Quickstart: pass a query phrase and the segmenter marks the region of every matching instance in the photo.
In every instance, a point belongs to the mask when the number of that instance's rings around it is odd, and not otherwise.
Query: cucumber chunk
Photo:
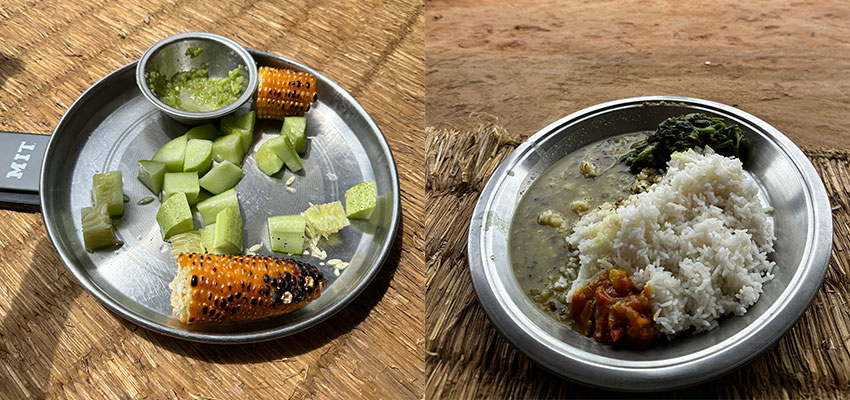
[[[222,254],[240,254],[242,251],[242,220],[238,208],[232,207],[227,207],[219,212],[216,217],[215,228],[215,232],[213,244],[213,250]]]
[[[316,238],[320,236],[326,237],[331,234],[336,233],[344,227],[350,224],[346,216],[341,202],[336,201],[331,203],[317,205],[311,204],[309,208],[300,214],[305,218],[307,236],[311,238]]]
[[[226,160],[218,164],[202,177],[199,182],[201,187],[213,194],[219,194],[233,187],[241,180],[242,174],[242,169]]]
[[[371,215],[376,206],[377,196],[376,184],[375,181],[367,181],[354,186],[348,189],[345,194],[346,206],[346,217],[353,219],[368,219]]]
[[[164,240],[169,238],[177,234],[193,230],[193,223],[192,214],[185,192],[178,192],[167,198],[161,205],[156,216],[157,223],[158,223]]]
[[[301,255],[303,251],[305,239],[305,219],[299,214],[293,215],[285,215],[268,217],[268,225],[269,237],[272,250],[278,252],[296,255]]]
[[[289,138],[293,148],[299,155],[303,155],[305,153],[307,144],[306,133],[306,117],[302,116],[288,116],[290,117],[285,117],[280,135]]]
[[[116,242],[112,223],[107,211],[107,204],[102,204],[99,206],[82,208],[81,215],[82,230],[84,241],[84,245],[87,251],[91,252],[98,249],[114,245]]]
[[[184,155],[187,142],[187,137],[184,135],[173,139],[161,147],[152,158],[152,161],[157,161],[165,164],[169,172],[182,172],[183,170]]]
[[[213,249],[215,233],[215,223],[206,225],[206,227],[200,230],[201,234],[202,241],[206,251],[212,253],[216,253]]]
[[[249,131],[253,131],[255,126],[256,118],[256,110],[252,110],[247,113],[239,117],[235,122],[235,126]]]
[[[196,171],[200,177],[207,173],[212,165],[212,141],[203,139],[190,139],[187,143],[184,161],[184,172]]]
[[[212,151],[213,159],[218,162],[225,160],[229,161],[237,166],[241,166],[244,153],[242,147],[240,135],[227,135],[219,137],[213,141],[213,147]]]
[[[237,128],[234,134],[238,134],[240,136],[240,140],[242,145],[243,153],[248,153],[249,150],[253,141],[253,135],[252,131],[240,128]]]
[[[243,151],[246,154],[250,148],[253,141],[253,134],[256,117],[256,111],[253,110],[237,118],[230,116],[226,116],[221,119],[221,131],[222,135],[227,135],[239,133]]]
[[[271,176],[278,172],[283,167],[284,163],[269,146],[269,140],[261,144],[255,153],[254,157],[258,167],[264,174]]]
[[[222,193],[214,196],[197,204],[197,209],[201,214],[205,224],[210,224],[215,223],[217,214],[222,210],[229,207],[239,208],[237,194],[235,189],[230,189]]]
[[[213,124],[209,123],[201,125],[192,128],[184,134],[188,140],[197,139],[202,139],[211,141],[216,139],[219,135],[219,130]]]
[[[94,206],[97,207],[104,204],[107,206],[107,212],[109,216],[114,217],[122,215],[124,210],[123,193],[123,184],[122,173],[118,170],[105,173],[93,175],[92,182],[92,197]]]
[[[200,203],[213,196],[210,192],[202,188],[201,188],[198,195],[197,202],[198,203]]]
[[[288,169],[294,172],[298,171],[302,169],[302,164],[298,155],[292,146],[289,139],[285,136],[277,136],[267,141],[269,148],[284,162]]]
[[[205,248],[202,239],[200,231],[196,230],[173,235],[170,239],[172,246],[171,254],[175,256],[181,253],[205,253]]]
[[[200,190],[199,181],[197,172],[192,172],[170,173],[165,173],[163,182],[162,201],[165,201],[173,195],[179,192],[185,193],[188,202],[191,206],[195,204]]]
[[[163,179],[167,169],[165,164],[161,162],[148,160],[138,160],[138,179],[153,193],[158,196],[162,189]]]

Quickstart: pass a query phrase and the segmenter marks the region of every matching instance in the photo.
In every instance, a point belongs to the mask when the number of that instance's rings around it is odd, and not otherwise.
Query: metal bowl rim
[[[380,254],[373,266],[368,270],[357,285],[337,302],[321,312],[299,323],[257,333],[242,333],[234,334],[201,332],[177,329],[170,326],[154,323],[137,315],[101,291],[76,267],[72,258],[55,245],[61,235],[48,217],[45,205],[49,200],[46,194],[46,176],[42,174],[39,181],[39,196],[42,207],[42,219],[49,237],[65,266],[87,291],[111,311],[142,327],[168,336],[197,342],[229,344],[261,342],[276,339],[296,333],[316,325],[327,319],[349,304],[370,284],[386,260],[392,248],[400,221],[400,202],[399,185],[397,169],[391,149],[382,132],[371,117],[354,97],[335,82],[306,65],[272,53],[250,49],[249,53],[282,61],[314,75],[320,80],[325,79],[331,88],[352,105],[355,111],[363,117],[375,135],[390,165],[390,179],[392,194],[392,212],[387,238],[382,245]],[[100,89],[101,85],[114,77],[136,67],[139,61],[133,61],[119,68],[100,79],[75,100],[62,117],[51,135],[40,170],[46,172],[51,153],[61,149],[54,149],[56,134],[63,130],[71,111]]]
[[[824,185],[811,163],[793,142],[776,129],[760,119],[739,109],[708,100],[674,96],[646,96],[615,100],[586,108],[564,117],[540,130],[515,149],[500,165],[488,181],[478,200],[471,221],[468,240],[468,257],[473,285],[480,302],[489,318],[503,335],[524,354],[559,375],[592,386],[614,390],[647,391],[680,388],[711,379],[742,365],[774,344],[803,314],[813,299],[824,277],[828,264],[832,242],[832,223],[829,202]],[[765,313],[752,323],[762,324],[755,330],[744,329],[721,342],[698,353],[705,353],[732,340],[735,349],[746,342],[751,345],[748,351],[736,353],[725,360],[716,354],[709,354],[697,359],[681,360],[688,357],[678,357],[679,362],[668,365],[660,365],[653,361],[629,362],[629,368],[598,362],[612,359],[599,356],[593,357],[596,362],[553,352],[549,344],[556,342],[568,347],[566,343],[550,336],[532,325],[524,325],[514,319],[513,310],[506,310],[505,305],[514,300],[500,298],[494,285],[499,278],[490,266],[491,261],[484,251],[486,215],[507,172],[540,141],[558,133],[563,127],[619,108],[658,104],[663,102],[711,109],[719,114],[727,114],[755,126],[783,152],[793,164],[806,188],[812,226],[802,261],[788,286]],[[623,381],[635,384],[624,390]],[[767,312],[775,308],[779,309],[778,313],[771,315]],[[765,335],[758,337],[754,333],[766,333]],[[729,354],[728,349],[721,354]]]
[[[248,50],[233,40],[223,36],[205,32],[184,32],[161,39],[148,48],[136,63],[136,82],[145,98],[168,115],[184,120],[191,120],[204,121],[221,117],[233,112],[246,102],[250,100],[254,93],[258,82],[258,70],[255,62]],[[215,110],[200,112],[186,111],[167,105],[154,95],[146,83],[145,76],[145,66],[154,53],[167,45],[180,41],[194,39],[215,41],[228,47],[240,56],[248,69],[248,83],[245,89],[238,99],[226,106]]]

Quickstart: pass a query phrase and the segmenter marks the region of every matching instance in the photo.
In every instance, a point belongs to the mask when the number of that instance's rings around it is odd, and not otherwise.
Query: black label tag
[[[0,131],[0,203],[6,203],[1,206],[15,205],[7,203],[24,203],[22,205],[37,205],[40,172],[45,152],[50,136],[25,133],[16,133]]]

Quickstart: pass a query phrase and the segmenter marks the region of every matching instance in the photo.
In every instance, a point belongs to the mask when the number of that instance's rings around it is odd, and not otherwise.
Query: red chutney
[[[623,344],[635,347],[648,347],[656,333],[650,302],[650,285],[646,285],[641,292],[622,270],[610,269],[592,280],[573,294],[569,309],[570,314],[574,319],[576,329],[583,334],[605,344]]]

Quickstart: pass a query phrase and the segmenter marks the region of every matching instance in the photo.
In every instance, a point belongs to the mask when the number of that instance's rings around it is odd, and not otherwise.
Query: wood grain
[[[426,376],[425,397],[430,398],[705,398],[815,398],[846,398],[850,385],[850,317],[846,307],[850,291],[848,246],[850,233],[850,152],[839,150],[805,150],[824,181],[833,206],[834,238],[833,252],[823,285],[805,314],[775,345],[746,365],[712,381],[682,390],[635,395],[602,391],[569,381],[547,371],[523,355],[498,333],[478,302],[469,276],[466,245],[469,222],[479,194],[489,177],[516,144],[504,128],[486,123],[449,129],[426,128],[426,294]]]
[[[350,306],[316,327],[278,341],[236,346],[205,345],[176,340],[141,329],[108,312],[85,291],[66,270],[46,236],[40,214],[0,210],[4,226],[0,236],[0,398],[324,398],[414,398],[422,396],[424,359],[422,328],[424,323],[423,196],[424,90],[424,5],[415,1],[310,2],[163,0],[122,2],[50,0],[0,3],[0,130],[50,134],[62,114],[84,90],[111,71],[138,58],[148,46],[163,37],[183,31],[207,31],[230,37],[245,46],[279,54],[312,66],[351,92],[372,116],[388,139],[398,166],[403,212],[401,226],[389,259],[371,285]]]

